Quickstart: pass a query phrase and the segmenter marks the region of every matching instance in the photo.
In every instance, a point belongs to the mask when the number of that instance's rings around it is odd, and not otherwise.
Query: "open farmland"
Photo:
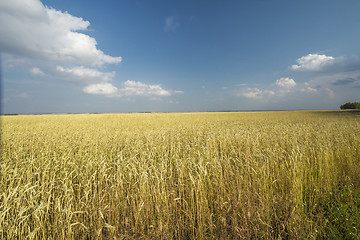
[[[328,238],[360,238],[360,112],[320,111],[295,112],[196,113],[40,115],[2,116],[0,196],[0,239],[7,239],[223,239],[262,238],[266,239],[283,238],[299,239]]]

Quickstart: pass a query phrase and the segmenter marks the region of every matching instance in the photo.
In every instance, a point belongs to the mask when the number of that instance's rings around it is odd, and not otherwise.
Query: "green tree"
[[[340,109],[360,109],[360,104],[359,102],[355,102],[351,103],[352,102],[348,102],[340,106]]]

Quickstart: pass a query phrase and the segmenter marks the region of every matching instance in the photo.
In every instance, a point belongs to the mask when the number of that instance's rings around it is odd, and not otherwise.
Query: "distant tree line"
[[[340,106],[340,109],[360,109],[360,103],[358,102],[354,102],[352,103],[348,102]]]

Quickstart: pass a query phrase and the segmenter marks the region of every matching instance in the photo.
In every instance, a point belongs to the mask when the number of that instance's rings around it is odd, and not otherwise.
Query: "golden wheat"
[[[0,238],[5,239],[194,239],[290,238],[295,239],[329,237],[359,238],[360,201],[360,115],[355,112],[324,111],[296,112],[201,113],[40,115],[36,116],[2,116],[0,200]]]

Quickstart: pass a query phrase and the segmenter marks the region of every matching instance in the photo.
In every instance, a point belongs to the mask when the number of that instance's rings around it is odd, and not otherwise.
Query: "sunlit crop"
[[[251,239],[263,238],[267,239],[360,238],[360,114],[356,112],[324,111],[303,112],[196,113],[42,115],[2,116],[0,195],[0,239]]]

